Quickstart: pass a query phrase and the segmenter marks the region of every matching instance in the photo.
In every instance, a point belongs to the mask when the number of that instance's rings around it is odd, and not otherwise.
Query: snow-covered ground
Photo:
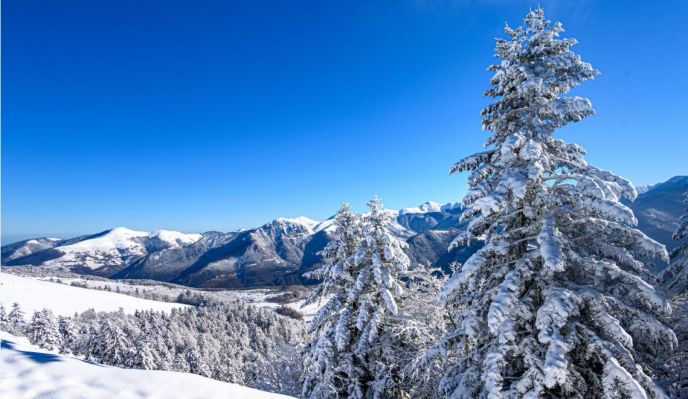
[[[141,294],[146,293],[154,294],[170,298],[175,298],[180,294],[187,291],[201,293],[207,297],[220,302],[229,302],[240,301],[262,307],[275,309],[282,305],[269,299],[281,293],[279,289],[273,288],[265,288],[234,290],[222,290],[206,291],[196,288],[166,284],[152,285],[148,282],[144,284],[139,284],[135,281],[110,280],[81,277],[74,278],[60,278],[61,284],[68,284],[76,283],[94,289],[108,288],[113,291],[119,290],[123,294],[132,293],[137,289]],[[306,321],[310,320],[315,313],[324,302],[312,304],[302,307],[305,301],[301,299],[283,305],[300,312]],[[41,277],[40,279],[47,282],[47,277]]]
[[[2,349],[0,353],[0,397],[4,399],[45,398],[74,399],[79,398],[89,399],[170,398],[190,399],[194,398],[251,399],[276,399],[288,397],[206,378],[192,374],[164,371],[135,370],[99,365],[68,356],[53,353],[30,345],[25,338],[19,338],[3,332],[0,336],[2,340]]]
[[[97,311],[116,311],[121,308],[127,313],[133,313],[137,310],[148,310],[169,311],[174,308],[188,306],[175,303],[153,301],[117,293],[74,287],[68,285],[39,280],[35,278],[15,275],[6,273],[0,273],[0,303],[9,311],[13,303],[18,302],[27,317],[31,317],[33,312],[47,308],[57,315],[71,316],[76,312],[82,312],[91,308]]]

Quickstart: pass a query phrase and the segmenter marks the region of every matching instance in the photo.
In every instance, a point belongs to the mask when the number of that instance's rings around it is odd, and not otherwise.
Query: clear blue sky
[[[465,192],[465,176],[448,176],[450,164],[479,149],[487,134],[481,131],[479,111],[488,102],[481,94],[488,86],[495,36],[501,36],[503,23],[518,24],[529,8],[541,4],[549,18],[563,22],[567,34],[580,40],[576,50],[603,74],[575,91],[590,98],[599,113],[562,132],[563,138],[586,146],[592,163],[632,179],[637,184],[654,183],[688,171],[688,130],[684,121],[688,108],[688,57],[686,53],[688,2],[594,1],[404,1],[279,1],[14,0],[2,2],[2,232],[6,241],[36,235],[68,236],[98,231],[120,225],[145,230],[164,228],[184,231],[227,230],[258,225],[276,216],[328,217],[343,200],[360,207],[376,192],[391,209],[415,205],[426,200],[457,201]]]

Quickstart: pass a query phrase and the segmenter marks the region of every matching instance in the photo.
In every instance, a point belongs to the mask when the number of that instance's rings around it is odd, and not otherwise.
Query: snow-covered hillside
[[[128,369],[99,365],[68,356],[52,353],[29,344],[25,338],[18,338],[6,333],[0,333],[2,340],[2,349],[0,353],[0,395],[3,399],[44,398],[57,398],[64,399],[75,398],[102,399],[155,398],[178,398],[188,399],[195,398],[269,399],[290,398],[287,396],[265,392],[234,384],[218,381],[192,374],[175,372]]]
[[[70,316],[77,312],[82,312],[91,308],[97,311],[116,311],[122,308],[125,313],[133,313],[137,310],[148,310],[169,311],[174,308],[188,306],[183,304],[153,301],[122,294],[76,287],[32,278],[5,273],[0,273],[0,302],[6,309],[10,309],[13,303],[18,303],[29,318],[33,312],[47,308],[57,315]]]
[[[285,288],[265,288],[234,290],[223,290],[203,291],[193,288],[166,283],[162,285],[150,285],[150,283],[143,285],[136,284],[136,280],[117,280],[95,279],[91,277],[75,277],[73,278],[60,278],[61,283],[50,283],[64,285],[70,288],[74,288],[69,284],[76,284],[85,289],[111,294],[115,291],[120,292],[125,295],[133,295],[133,291],[138,290],[140,294],[145,294],[173,299],[184,293],[200,294],[204,297],[219,303],[236,303],[237,301],[263,308],[275,310],[281,306],[286,306],[300,313],[306,320],[310,320],[323,303],[316,303],[303,306],[307,295],[299,295]],[[167,304],[166,302],[160,302],[153,300],[154,304],[162,303]],[[281,297],[285,300],[276,300]],[[41,282],[49,282],[42,280],[37,280]],[[293,298],[288,297],[293,293]],[[187,306],[181,304],[177,306]]]
[[[56,247],[55,250],[61,252],[62,256],[45,262],[44,265],[48,266],[57,264],[67,266],[83,266],[91,269],[95,269],[107,266],[115,266],[124,262],[130,258],[140,257],[146,255],[146,247],[141,239],[147,237],[149,233],[132,230],[122,227],[118,227],[92,238],[88,239],[69,245]]]
[[[133,261],[141,258],[152,252],[189,245],[201,239],[202,234],[187,234],[179,232],[166,230],[157,230],[150,233],[146,232],[133,230],[123,227],[118,227],[96,234],[65,241],[53,239],[30,240],[15,244],[11,250],[4,251],[6,258],[2,261],[10,264],[15,261],[19,264],[28,264],[74,268],[83,268],[105,273],[118,271]]]

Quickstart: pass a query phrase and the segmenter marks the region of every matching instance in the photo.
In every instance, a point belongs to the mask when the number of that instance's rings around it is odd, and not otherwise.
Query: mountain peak
[[[118,226],[106,231],[104,235],[118,235],[134,237],[141,237],[146,236],[149,234],[146,232],[138,231],[127,228],[122,226]]]
[[[161,230],[155,230],[149,234],[149,238],[153,239],[157,239],[161,241],[169,244],[173,246],[190,244],[196,242],[202,238],[202,234],[190,234],[182,233],[177,231],[167,230],[159,229]]]
[[[313,233],[313,229],[318,225],[318,222],[306,217],[300,216],[302,217],[290,218],[279,217],[264,225],[259,229],[271,235],[276,236],[283,234],[291,235],[295,234],[300,235],[309,235]]]
[[[311,227],[311,228],[318,224],[319,222],[304,216],[298,216],[300,217],[290,218],[279,217],[274,221],[281,223],[285,223],[300,224]]]
[[[677,175],[672,177],[666,181],[657,183],[650,185],[641,185],[636,188],[639,194],[643,194],[657,189],[672,189],[676,188],[680,189],[684,187],[688,184],[688,176]]]
[[[268,223],[263,227],[268,227],[277,228],[284,231],[303,230],[308,233],[312,233],[313,229],[317,226],[319,222],[303,216],[293,218],[289,218],[279,217]]]
[[[419,206],[413,207],[404,208],[399,211],[399,215],[410,214],[424,213],[435,212],[442,212],[442,205],[436,202],[432,201],[427,201]]]
[[[399,211],[399,215],[412,214],[419,214],[435,212],[445,212],[456,209],[460,208],[460,202],[450,202],[443,205],[439,203],[432,201],[428,201],[418,206],[414,207],[404,208]]]

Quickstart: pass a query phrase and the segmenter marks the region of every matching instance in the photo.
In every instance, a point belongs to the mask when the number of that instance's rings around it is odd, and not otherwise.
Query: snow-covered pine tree
[[[492,132],[486,143],[487,150],[467,157],[452,167],[451,172],[470,171],[462,219],[470,221],[466,231],[451,244],[456,246],[479,238],[486,245],[469,258],[447,283],[439,296],[451,312],[457,328],[438,344],[440,351],[452,350],[461,355],[454,364],[450,364],[440,386],[441,395],[453,398],[571,397],[576,398],[621,397],[663,397],[653,380],[644,360],[676,345],[675,335],[654,317],[671,311],[665,299],[640,277],[646,270],[641,257],[668,258],[665,248],[636,229],[637,219],[619,199],[635,200],[637,193],[631,182],[586,163],[584,148],[553,137],[554,130],[593,114],[591,103],[585,98],[566,96],[573,87],[599,74],[570,49],[576,40],[559,38],[563,25],[547,21],[541,8],[527,14],[524,27],[504,29],[511,39],[497,39],[496,55],[502,61],[488,68],[495,73],[485,94],[496,101],[482,110],[483,127]]]
[[[25,315],[21,308],[19,304],[15,302],[8,316],[8,321],[7,325],[8,331],[13,334],[23,336],[25,333],[26,323],[25,319]]]
[[[353,288],[357,273],[353,259],[358,244],[362,237],[361,230],[360,216],[351,211],[349,204],[343,203],[335,216],[334,224],[335,228],[333,238],[320,253],[323,258],[323,266],[305,275],[308,278],[323,280],[305,303],[310,304],[326,300],[311,322],[309,328],[312,339],[304,348],[304,371],[303,396],[309,398],[332,398],[345,397],[347,393],[349,377],[341,364],[341,355],[334,340],[339,319],[343,316],[348,294]]]
[[[5,308],[3,305],[0,305],[0,330],[2,331],[6,331],[9,320],[9,318]]]
[[[139,319],[139,323],[140,333],[144,339],[137,339],[136,345],[142,345],[141,351],[147,346],[153,356],[153,367],[150,369],[159,370],[167,370],[171,369],[174,357],[165,341],[164,337],[166,321],[164,313],[160,314],[150,311],[145,311],[135,313]],[[144,363],[143,359],[133,359],[140,364]]]
[[[61,338],[55,318],[51,310],[44,309],[34,313],[27,330],[27,337],[31,343],[45,349],[51,350],[60,348],[61,344]]]
[[[353,282],[352,271],[352,257],[361,238],[361,226],[360,215],[352,212],[349,203],[342,203],[334,219],[334,236],[328,244],[319,254],[323,259],[323,265],[314,271],[304,274],[305,278],[323,280],[304,303],[308,304],[318,302],[332,295],[349,292]],[[339,300],[333,297],[330,302]]]
[[[206,361],[201,354],[197,348],[192,347],[185,350],[184,355],[189,368],[190,372],[196,374],[206,377],[210,377],[212,373]]]
[[[148,370],[152,370],[156,369],[156,359],[153,353],[153,348],[155,345],[151,336],[150,332],[142,332],[139,339],[135,341],[135,351],[132,356],[131,363],[133,368]]]
[[[393,217],[383,207],[378,197],[374,197],[368,204],[370,212],[364,217],[360,228],[353,229],[354,235],[334,244],[334,248],[346,243],[356,242],[355,252],[351,256],[349,247],[341,252],[350,256],[333,261],[336,257],[327,254],[340,252],[336,251],[325,252],[330,269],[330,278],[341,280],[330,294],[331,298],[314,319],[314,326],[320,326],[315,340],[309,345],[306,360],[306,379],[304,385],[304,396],[311,398],[401,398],[407,396],[402,384],[402,370],[397,351],[403,344],[394,333],[394,324],[398,323],[399,306],[396,299],[403,293],[401,277],[409,265],[409,260],[403,251],[405,243],[392,235],[388,229]]]
[[[109,320],[102,320],[99,331],[101,348],[100,349],[100,363],[122,367],[130,367],[133,362],[133,346],[130,340],[121,327],[114,322]]]
[[[77,353],[77,345],[79,338],[79,332],[71,319],[67,317],[61,316],[58,319],[58,330],[61,337],[60,341],[61,343],[59,350],[62,353]]]
[[[351,345],[359,364],[354,363],[356,379],[352,387],[354,393],[360,393],[360,398],[400,398],[409,396],[402,385],[403,376],[401,370],[405,364],[401,364],[399,354],[407,344],[401,341],[399,336],[395,335],[396,327],[402,323],[399,310],[399,301],[404,292],[401,278],[408,270],[410,262],[403,250],[407,244],[393,235],[389,230],[394,216],[384,208],[379,198],[376,196],[368,203],[369,213],[363,217],[363,238],[358,244],[354,259],[358,274],[353,288],[348,294],[349,318],[340,319],[339,323],[348,322],[348,332],[338,333],[334,337],[338,347]]]
[[[99,363],[102,362],[102,355],[104,347],[102,338],[100,337],[98,326],[91,325],[85,331],[83,344],[78,349],[73,352],[76,354],[81,354],[85,355],[86,359],[90,361]]]

